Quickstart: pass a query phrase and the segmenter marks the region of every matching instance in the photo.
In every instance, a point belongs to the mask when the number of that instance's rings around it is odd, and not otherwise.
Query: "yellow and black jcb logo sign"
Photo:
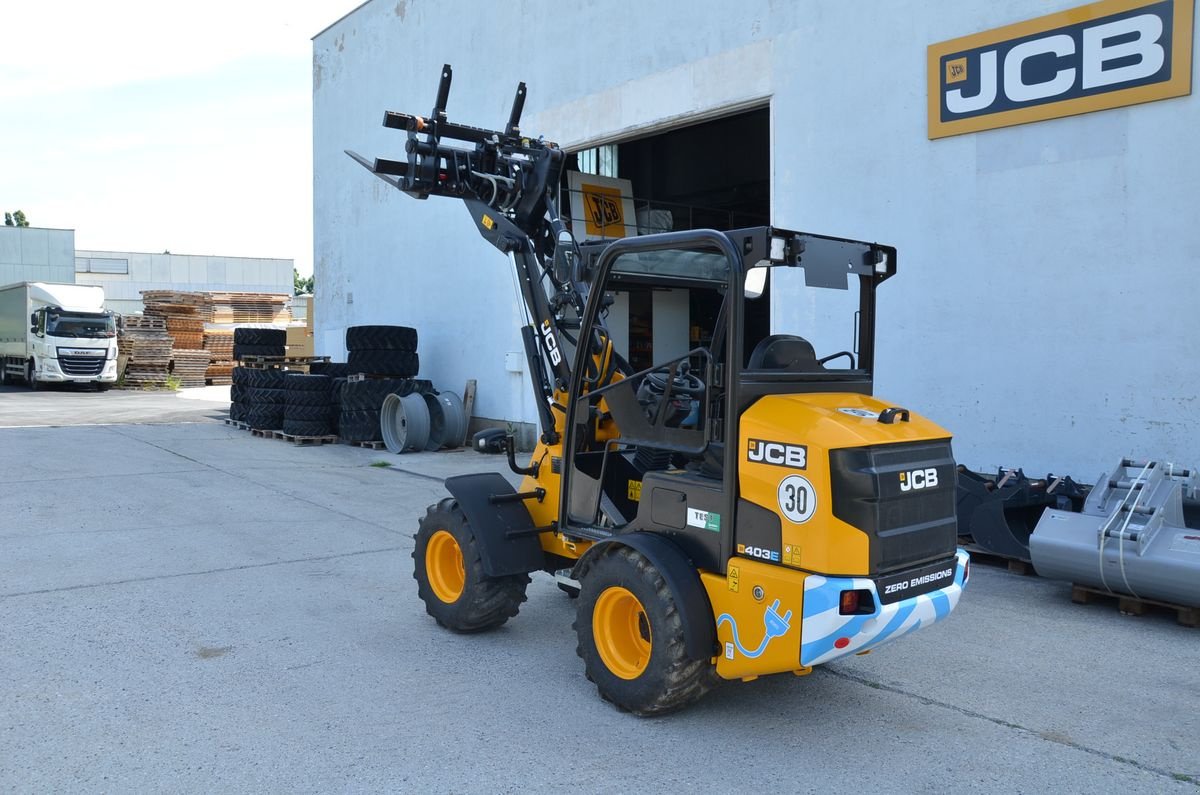
[[[625,233],[621,193],[617,187],[584,184],[582,188],[586,217],[586,231],[589,236],[614,237],[623,237]]]
[[[1107,0],[928,47],[928,120],[931,139],[1186,95],[1190,93],[1191,61],[1194,0]]]

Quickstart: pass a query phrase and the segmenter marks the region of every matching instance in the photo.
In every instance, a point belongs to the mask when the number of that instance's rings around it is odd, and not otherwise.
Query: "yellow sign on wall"
[[[1194,0],[1103,0],[1094,4],[928,46],[928,136],[932,139],[1124,106],[1190,94]]]
[[[623,212],[621,191],[614,187],[586,183],[582,185],[585,213],[586,229],[589,236],[608,237],[623,237],[625,221]]]

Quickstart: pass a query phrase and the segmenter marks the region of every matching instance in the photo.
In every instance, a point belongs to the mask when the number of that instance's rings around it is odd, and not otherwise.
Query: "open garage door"
[[[593,240],[702,228],[724,230],[770,224],[770,108],[765,107],[570,153],[559,203],[578,241]],[[617,291],[607,319],[612,338],[635,371],[649,367],[652,362],[679,356],[711,340],[720,298],[703,291],[632,289]],[[767,312],[760,318],[747,318],[746,332],[751,339],[769,334]]]

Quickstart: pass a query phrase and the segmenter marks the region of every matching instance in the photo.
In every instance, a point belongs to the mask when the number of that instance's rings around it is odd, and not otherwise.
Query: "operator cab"
[[[591,348],[576,351],[565,448],[563,529],[585,537],[646,528],[678,530],[679,542],[702,559],[720,560],[723,535],[698,516],[734,516],[730,503],[738,491],[726,474],[738,471],[728,439],[737,439],[737,417],[763,395],[826,391],[870,393],[875,285],[895,272],[894,249],[761,227],[727,232],[704,230],[644,236],[581,246],[581,281],[590,283],[590,299],[579,327],[593,330]],[[656,310],[649,319],[633,315],[638,296],[648,294]],[[598,355],[610,342],[615,356]]]

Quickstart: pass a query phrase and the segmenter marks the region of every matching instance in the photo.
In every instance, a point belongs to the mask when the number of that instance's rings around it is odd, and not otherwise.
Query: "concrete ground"
[[[214,421],[221,401],[139,393],[27,393],[17,388],[0,397],[0,577],[0,789],[7,791],[368,791],[797,792],[810,791],[1197,792],[1200,788],[1200,633],[1161,615],[1122,618],[1111,604],[1073,605],[1066,585],[976,565],[968,591],[951,619],[864,657],[825,666],[807,678],[782,676],[725,685],[684,713],[647,721],[623,714],[599,700],[575,653],[572,603],[545,577],[536,577],[520,615],[496,633],[462,637],[437,628],[415,596],[410,557],[416,518],[443,493],[443,475],[497,468],[499,460],[464,451],[393,456],[346,446],[303,447],[257,438]]]

